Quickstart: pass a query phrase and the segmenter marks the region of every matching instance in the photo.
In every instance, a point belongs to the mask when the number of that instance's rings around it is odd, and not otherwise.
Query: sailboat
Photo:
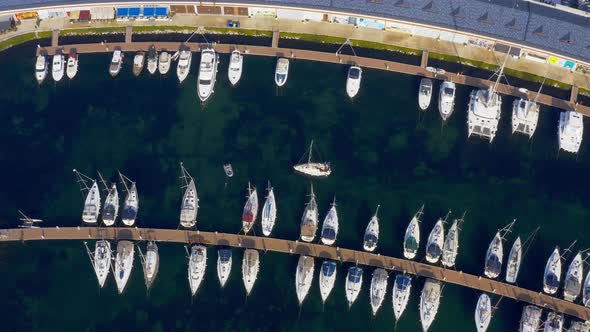
[[[491,318],[491,304],[489,296],[485,293],[482,293],[479,298],[476,307],[475,313],[475,317],[476,327],[478,332],[485,332],[490,324]]]
[[[187,228],[191,228],[196,226],[198,209],[199,209],[199,200],[195,182],[181,162],[181,168],[182,174],[181,178],[184,183],[185,192],[184,193],[180,210],[180,226]]]
[[[500,274],[502,266],[503,254],[503,244],[501,235],[499,230],[494,237],[488,248],[486,255],[484,273],[488,278],[494,279]]]
[[[328,177],[331,173],[331,167],[329,163],[325,162],[312,162],[311,160],[312,156],[313,140],[312,140],[309,147],[307,163],[299,163],[294,166],[294,170],[299,173],[312,177]]]
[[[583,115],[574,111],[560,112],[559,126],[558,126],[559,148],[567,152],[574,153],[578,153],[583,137],[584,124],[583,123]]]
[[[267,189],[268,193],[263,206],[262,210],[261,219],[262,231],[264,236],[270,236],[276,221],[277,214],[277,210],[275,198],[274,191],[269,182]]]
[[[219,281],[222,288],[224,287],[229,277],[231,271],[232,263],[232,253],[231,249],[227,248],[223,248],[218,250],[217,271]]]
[[[347,79],[346,84],[346,89],[347,95],[351,98],[355,97],[357,95],[360,88],[360,85],[362,77],[362,70],[360,67],[356,66],[351,66],[348,71]]]
[[[334,200],[329,211],[324,219],[321,231],[321,242],[326,245],[330,245],[334,244],[338,234],[338,226],[339,228],[338,220],[338,216],[336,208],[335,197]]]
[[[407,306],[410,294],[411,288],[411,283],[412,279],[410,275],[404,274],[398,274],[395,279],[392,295],[393,308],[396,321],[400,319]]]
[[[259,254],[257,250],[251,249],[246,249],[244,253],[242,265],[242,274],[243,280],[247,295],[249,295],[252,289],[257,278],[257,275],[259,271]]]
[[[136,186],[135,182],[132,181],[121,173],[119,172],[120,179],[126,189],[127,193],[124,203],[122,212],[121,217],[123,224],[127,226],[133,226],[135,223],[137,217],[139,200]],[[131,188],[128,188],[127,182],[131,183]]]
[[[111,265],[112,255],[111,246],[109,242],[105,240],[98,240],[95,245],[94,253],[91,252],[85,242],[85,245],[96,275],[100,288],[103,288],[106,280],[110,271]]]
[[[559,314],[553,311],[548,313],[547,318],[545,322],[545,325],[544,332],[563,332],[564,318],[563,314]]]
[[[241,77],[242,73],[243,61],[243,57],[239,50],[235,50],[231,53],[228,71],[228,78],[231,84],[235,86],[239,81]]]
[[[378,268],[374,270],[372,277],[370,292],[370,298],[372,310],[373,315],[375,315],[382,304],[386,294],[387,290],[388,274],[383,268]]]
[[[306,206],[301,220],[300,231],[300,237],[302,241],[308,242],[312,242],[315,237],[317,231],[318,225],[318,210],[314,192],[313,191],[313,185],[311,185],[310,194],[310,199]]]
[[[583,264],[582,253],[578,252],[572,261],[567,271],[564,283],[564,299],[573,303],[580,294],[582,285],[583,271]]]
[[[101,200],[100,197],[100,193],[97,182],[93,180],[93,183],[86,197],[83,211],[82,218],[83,222],[89,224],[96,224],[97,222],[100,209]]]
[[[422,111],[423,111],[427,110],[430,104],[432,98],[433,84],[432,80],[427,78],[422,78],[420,82],[418,98],[419,106]]]
[[[257,193],[255,188],[251,189],[250,183],[248,183],[248,196],[247,200],[243,209],[242,220],[242,231],[247,235],[256,221],[258,210],[258,198]]]
[[[125,241],[119,241],[117,245],[117,251],[115,261],[115,279],[117,286],[119,294],[122,294],[127,284],[133,267],[134,255],[134,246],[132,242],[124,240]]]
[[[199,245],[193,245],[190,252],[188,268],[188,279],[191,292],[194,297],[198,289],[204,278],[207,262],[207,254],[206,247]]]
[[[157,51],[154,45],[151,45],[148,51],[148,54],[147,69],[150,74],[154,74],[158,68],[158,56]]]
[[[300,305],[302,304],[304,300],[308,293],[312,283],[314,270],[314,261],[313,257],[302,255],[299,259],[296,271],[296,276],[295,280],[297,297]]]
[[[459,222],[463,220],[463,216],[461,219],[455,219],[452,224],[448,231],[443,245],[442,254],[442,265],[448,268],[454,267],[458,252],[459,242]]]
[[[442,254],[442,250],[444,242],[444,228],[443,223],[446,221],[440,217],[429,235],[426,248],[426,259],[428,263],[434,264],[438,262]]]
[[[117,189],[116,183],[112,183],[111,187],[108,192],[103,209],[102,218],[103,223],[107,226],[112,226],[115,222],[118,215],[119,205],[119,197]]]
[[[517,237],[510,251],[507,263],[506,274],[506,282],[511,283],[515,283],[517,279],[518,274],[522,258],[522,248],[521,241],[520,237]]]
[[[378,211],[380,206],[378,205],[375,212],[373,216],[369,222],[366,228],[363,239],[363,248],[367,251],[372,252],[376,249],[378,241],[379,235],[379,226]]]
[[[149,290],[153,284],[157,276],[159,269],[159,255],[158,248],[155,241],[148,241],[146,248],[146,252],[145,257],[140,249],[139,251],[142,262],[143,268],[144,276],[146,287]]]
[[[590,271],[589,271],[584,281],[583,292],[583,302],[584,306],[589,307],[590,307]]]
[[[347,301],[350,308],[357,298],[360,292],[362,285],[363,269],[357,266],[353,266],[349,268],[346,279],[345,288]]]
[[[441,282],[427,277],[421,294],[420,301],[420,318],[422,326],[424,332],[427,332],[434,320],[436,316],[440,304],[441,290]]]
[[[323,302],[324,304],[332,290],[334,286],[337,272],[337,266],[335,262],[330,260],[325,260],[322,264],[319,277],[320,293]]]
[[[420,238],[420,231],[419,226],[420,220],[423,214],[424,204],[416,213],[411,220],[406,230],[404,238],[404,257],[407,259],[414,259],[416,255],[419,248]]]
[[[547,262],[544,273],[543,282],[543,289],[545,293],[552,295],[556,293],[559,287],[561,278],[561,258],[558,246],[556,247]]]
[[[189,73],[192,59],[192,54],[190,48],[183,46],[179,52],[179,57],[177,65],[177,76],[181,84],[185,80]]]
[[[520,332],[537,332],[539,328],[542,311],[543,310],[533,305],[528,305],[524,307],[520,323]]]
[[[439,102],[438,104],[439,112],[443,120],[446,121],[452,114],[454,110],[455,100],[455,96],[456,90],[455,83],[448,81],[444,81],[441,85],[439,93]]]
[[[215,81],[216,83],[216,76],[218,69],[218,56],[213,48],[206,48],[201,51],[201,57],[198,76],[198,80],[197,89],[198,95],[201,101],[204,102],[209,98],[214,91]]]

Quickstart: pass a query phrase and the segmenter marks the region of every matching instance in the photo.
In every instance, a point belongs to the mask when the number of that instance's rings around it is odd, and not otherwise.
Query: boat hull
[[[198,289],[204,278],[206,268],[207,252],[205,247],[201,245],[194,245],[191,249],[191,253],[189,257],[188,274],[188,279],[192,297],[195,296]]]
[[[297,267],[295,280],[296,292],[299,303],[301,305],[309,292],[313,280],[314,266],[314,258],[307,256],[300,256]]]
[[[320,293],[323,304],[327,300],[334,286],[337,272],[336,267],[337,269],[336,263],[332,261],[327,260],[322,263],[320,275],[319,277]]]
[[[381,306],[385,297],[387,290],[388,273],[383,269],[379,268],[374,270],[371,282],[370,294],[370,298],[372,310],[373,315],[375,315]]]
[[[395,280],[393,289],[392,294],[392,300],[394,312],[395,317],[396,321],[400,319],[407,306],[411,290],[411,277],[408,275],[398,275]]]
[[[218,252],[217,269],[217,273],[221,288],[223,288],[229,278],[231,272],[232,262],[232,253],[231,249],[219,249]]]
[[[348,273],[346,279],[346,285],[345,283],[346,291],[346,296],[349,307],[356,301],[361,290],[362,284],[363,272],[362,268],[356,266],[352,266],[354,267],[349,268]]]
[[[242,275],[245,289],[248,296],[250,294],[256,281],[259,270],[259,254],[257,250],[251,249],[245,249],[242,265]]]
[[[132,242],[128,241],[119,241],[117,245],[117,252],[115,262],[115,279],[117,286],[119,294],[122,294],[126,287],[128,283],[129,278],[132,271],[134,258],[134,246]]]
[[[262,230],[264,236],[270,236],[274,227],[276,219],[276,215],[277,211],[274,190],[270,187],[269,192],[262,209],[261,220]]]

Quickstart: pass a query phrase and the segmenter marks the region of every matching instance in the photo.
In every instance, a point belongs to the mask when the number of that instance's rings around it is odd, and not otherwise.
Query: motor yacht
[[[232,263],[232,253],[231,249],[227,248],[218,249],[217,272],[219,281],[222,288],[224,287],[229,277],[231,271]]]
[[[140,51],[134,56],[133,67],[133,75],[135,76],[139,76],[143,70],[145,61],[145,52],[141,51]]]
[[[323,303],[327,300],[334,286],[337,272],[337,267],[336,262],[329,260],[325,260],[322,264],[320,272],[319,281],[321,298]]]
[[[216,80],[216,76],[218,68],[218,56],[213,48],[206,48],[201,51],[201,57],[198,76],[198,80],[197,89],[200,100],[204,102],[209,98],[214,91],[214,88]]]
[[[56,83],[57,82],[58,82],[63,78],[65,70],[65,66],[64,62],[65,62],[64,56],[60,53],[58,53],[53,56],[52,69],[52,77]]]
[[[420,232],[419,225],[421,218],[423,214],[423,210],[424,206],[422,206],[416,213],[411,220],[406,230],[404,238],[404,257],[407,259],[414,259],[416,255],[419,248],[420,238]]]
[[[381,306],[385,297],[387,290],[388,274],[383,268],[378,268],[374,270],[372,277],[370,291],[370,299],[372,310],[373,315],[376,315],[377,311]]]
[[[109,68],[109,72],[112,77],[114,77],[118,75],[121,69],[124,58],[124,54],[123,53],[119,47],[116,47],[113,53],[111,62]]]
[[[310,289],[313,280],[314,266],[314,261],[313,257],[302,255],[299,259],[296,271],[296,276],[295,280],[297,297],[300,305],[302,304]]]
[[[78,55],[75,50],[71,50],[68,57],[66,70],[66,74],[69,79],[73,79],[76,75],[78,71],[78,64],[79,62]]]
[[[231,54],[230,59],[228,70],[228,78],[231,84],[234,86],[238,83],[242,75],[243,60],[243,56],[238,50],[234,50]]]
[[[335,197],[334,200],[329,211],[324,219],[321,231],[321,242],[326,245],[331,245],[335,243],[338,233],[338,226],[339,228],[338,220],[338,216],[336,208]]]
[[[38,83],[39,85],[43,82],[46,77],[48,70],[47,61],[46,56],[42,55],[38,55],[36,60],[35,69],[35,76]]]
[[[259,271],[259,254],[257,250],[251,249],[246,249],[244,253],[242,265],[242,274],[243,280],[247,295],[249,295],[252,289],[257,278],[257,275]]]
[[[177,65],[177,75],[178,79],[181,84],[187,77],[190,71],[191,62],[192,58],[192,54],[190,48],[186,47],[183,47],[180,51],[179,53],[179,57]]]
[[[574,153],[578,153],[583,137],[583,133],[584,127],[582,114],[572,111],[560,112],[560,117],[558,129],[559,144],[559,148],[567,152]]]
[[[370,220],[365,230],[363,238],[363,247],[365,251],[373,252],[376,248],[378,243],[379,235],[379,223],[378,214],[379,206],[378,206],[373,216]]]
[[[419,106],[422,111],[426,111],[428,108],[431,102],[433,89],[433,83],[431,79],[426,78],[422,78],[420,82],[419,90],[418,99]]]
[[[119,294],[122,294],[127,284],[133,267],[134,255],[134,246],[132,242],[124,240],[125,241],[119,241],[117,245],[117,251],[115,261],[115,279],[117,286]]]
[[[160,74],[164,75],[168,73],[171,65],[171,58],[170,53],[166,52],[167,51],[162,51],[159,56],[158,66],[158,70]]]
[[[286,82],[288,78],[289,66],[289,60],[285,58],[279,58],[277,61],[275,72],[275,82],[278,87],[282,87]]]
[[[194,297],[198,289],[204,278],[207,262],[207,251],[205,246],[199,245],[193,245],[190,252],[188,268],[188,279],[192,297],[193,295]]]
[[[363,272],[362,268],[357,266],[353,266],[349,268],[347,275],[345,286],[346,296],[349,308],[350,308],[357,298],[359,294],[362,287],[362,282]]]
[[[269,181],[267,189],[268,193],[263,206],[261,215],[261,219],[262,231],[264,236],[270,236],[274,227],[277,215],[277,210],[275,197],[273,188],[271,187]]]
[[[151,45],[148,51],[147,64],[147,69],[150,74],[154,74],[158,68],[158,54],[156,49],[154,45]]]
[[[558,246],[556,247],[547,262],[544,273],[543,284],[543,289],[545,293],[552,295],[556,293],[559,287],[561,279],[561,258]]]
[[[439,93],[438,108],[443,121],[446,121],[452,114],[454,110],[456,89],[455,83],[448,81],[444,81],[441,86]]]
[[[351,66],[348,71],[347,79],[346,84],[346,89],[347,95],[351,98],[355,97],[357,95],[360,88],[360,85],[362,77],[362,70],[360,67],[356,66]]]

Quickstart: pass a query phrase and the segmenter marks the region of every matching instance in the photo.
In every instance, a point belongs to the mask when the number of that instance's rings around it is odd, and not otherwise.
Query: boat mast
[[[86,241],[83,242],[90,260],[93,267],[94,269],[95,263],[94,256],[90,250],[88,246]]]
[[[542,83],[538,90],[536,95],[533,101],[535,103],[536,103],[539,96],[542,88],[545,82],[546,78],[544,78]]]
[[[308,159],[308,163],[312,162],[311,161],[312,150],[313,144],[313,140],[311,140],[309,151]]]
[[[87,181],[95,182],[95,180],[78,171],[75,169],[72,171],[76,174],[77,182],[80,186],[80,190],[85,197],[85,193],[86,193],[91,189],[88,185]]]
[[[505,66],[511,50],[511,45],[506,55],[503,63],[498,74],[498,76],[494,84],[490,89],[489,93],[488,94],[488,103],[490,99],[496,92],[497,88],[497,86],[503,74],[503,71]]]
[[[132,183],[134,182],[132,181],[124,175],[119,171],[118,172],[119,176],[122,183],[124,187],[126,192],[129,193],[129,189],[127,183],[127,182]]]
[[[180,178],[181,179],[184,181],[184,186],[181,187],[184,188],[188,187],[188,186],[190,182],[188,179],[193,180],[192,176],[191,176],[183,165],[183,162],[180,162],[181,172],[182,174]]]

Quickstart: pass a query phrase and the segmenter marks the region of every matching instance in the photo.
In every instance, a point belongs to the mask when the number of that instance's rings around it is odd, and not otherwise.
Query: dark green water
[[[98,170],[113,180],[118,168],[138,183],[141,202],[138,225],[148,227],[177,228],[180,199],[179,164],[181,160],[196,179],[201,202],[198,229],[238,233],[247,180],[262,189],[271,180],[278,200],[278,222],[272,234],[277,237],[295,240],[310,181],[294,174],[291,167],[299,160],[312,137],[321,155],[332,162],[334,173],[329,179],[314,182],[322,218],[336,194],[340,219],[339,246],[360,249],[362,233],[377,204],[381,204],[381,235],[378,252],[400,257],[403,233],[412,214],[423,203],[427,204],[421,230],[426,238],[437,218],[451,209],[455,216],[468,211],[461,237],[457,268],[476,275],[482,273],[484,253],[496,230],[518,217],[514,231],[524,237],[538,226],[542,228],[522,263],[519,285],[540,291],[544,264],[555,244],[564,247],[577,238],[579,248],[586,248],[590,211],[587,207],[589,152],[584,142],[577,158],[557,152],[557,112],[543,109],[534,141],[510,135],[509,121],[512,98],[503,97],[504,112],[499,133],[492,145],[476,139],[466,140],[465,111],[469,90],[460,86],[455,114],[443,128],[434,101],[428,113],[418,115],[416,97],[419,78],[365,69],[360,95],[351,102],[345,95],[345,66],[293,60],[288,84],[278,91],[273,82],[274,59],[250,56],[245,59],[245,73],[238,87],[231,88],[227,80],[227,55],[222,56],[215,93],[204,109],[198,102],[195,85],[198,54],[193,59],[192,75],[180,86],[175,75],[150,77],[145,70],[139,80],[131,75],[131,53],[120,76],[113,80],[107,73],[109,55],[82,55],[78,77],[55,84],[50,78],[39,88],[33,78],[34,45],[25,45],[0,53],[3,74],[0,79],[0,210],[3,227],[14,226],[18,209],[45,220],[46,225],[78,226],[83,201],[71,170],[75,168],[90,175]],[[6,244],[0,247],[0,309],[3,331],[218,331],[394,330],[390,288],[379,314],[372,319],[368,297],[371,269],[365,269],[364,286],[358,300],[349,311],[344,297],[344,276],[349,265],[340,266],[336,288],[323,308],[317,283],[318,261],[314,283],[301,310],[296,301],[294,279],[297,256],[268,253],[261,255],[261,273],[250,297],[246,300],[240,270],[242,252],[235,250],[232,276],[225,289],[219,287],[215,270],[216,248],[210,248],[207,275],[195,299],[190,299],[184,247],[161,243],[161,269],[150,296],[146,296],[138,258],[126,294],[118,296],[112,277],[100,292],[82,244],[77,242]],[[478,294],[473,290],[446,284],[439,312],[431,331],[474,331],[473,313]],[[517,330],[522,304],[504,298],[493,320],[489,331]],[[397,326],[397,331],[420,331],[418,305],[423,279],[413,281],[413,293],[406,312]],[[224,189],[225,178],[221,165],[231,161],[236,174]],[[514,238],[511,234],[506,251]]]

